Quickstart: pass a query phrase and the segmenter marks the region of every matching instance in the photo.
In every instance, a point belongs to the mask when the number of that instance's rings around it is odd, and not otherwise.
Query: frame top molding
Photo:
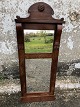
[[[28,10],[29,15],[30,13],[29,17],[24,18],[20,18],[20,16],[16,16],[16,20],[15,18],[16,23],[48,23],[51,24],[49,23],[56,24],[61,24],[65,23],[64,18],[58,19],[54,19],[52,16],[54,13],[53,9],[50,7],[51,6],[43,2],[38,2],[30,6],[30,8]]]

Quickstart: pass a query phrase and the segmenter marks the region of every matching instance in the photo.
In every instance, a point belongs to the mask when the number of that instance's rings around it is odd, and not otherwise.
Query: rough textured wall
[[[13,66],[14,64],[18,63],[18,55],[17,51],[16,34],[15,23],[14,18],[15,20],[17,14],[18,15],[21,17],[25,17],[28,16],[28,12],[27,12],[29,7],[34,3],[39,2],[45,2],[47,3],[53,8],[54,12],[54,18],[61,18],[63,17],[65,19],[66,23],[63,27],[63,31],[61,41],[60,53],[59,57],[59,61],[62,62],[70,62],[72,60],[76,60],[80,59],[80,37],[79,39],[80,33],[80,0],[47,0],[0,0],[0,71],[7,69],[7,67]]]

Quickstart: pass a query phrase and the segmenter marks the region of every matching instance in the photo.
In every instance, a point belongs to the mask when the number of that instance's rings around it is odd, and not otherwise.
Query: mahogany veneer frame
[[[16,25],[17,37],[18,50],[19,58],[19,68],[20,74],[21,90],[21,101],[26,102],[43,101],[50,101],[55,99],[54,95],[55,85],[56,75],[58,59],[59,48],[60,44],[60,39],[62,31],[62,24],[64,23],[64,19],[63,18],[59,19],[54,19],[52,16],[54,13],[53,9],[47,4],[43,2],[39,2],[34,4],[29,8],[28,13],[30,13],[29,17],[25,18],[20,18],[18,15],[16,20],[15,18]],[[25,63],[25,59],[34,59],[36,58],[52,58],[51,70],[50,81],[50,87],[49,92],[35,93],[27,93],[26,78]],[[29,29],[40,30],[55,30],[53,46],[53,49],[52,53],[25,53],[24,44],[24,34],[23,30],[25,29]]]

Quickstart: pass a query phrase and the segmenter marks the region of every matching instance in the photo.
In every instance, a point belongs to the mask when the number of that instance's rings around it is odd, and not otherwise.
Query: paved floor
[[[10,94],[7,94],[3,93],[5,94],[0,94],[0,107],[80,107],[80,90],[61,90],[57,89],[56,92],[56,100],[54,101],[40,102],[26,103],[22,103],[18,100],[20,100],[20,92],[12,94],[8,95]]]
[[[56,99],[55,101],[39,102],[27,103],[21,103],[20,100],[20,84],[19,79],[12,79],[12,78],[0,81],[0,107],[80,107],[80,78],[75,76],[57,76],[56,83],[56,87],[55,91]],[[27,71],[27,80],[28,90],[29,92],[34,91],[47,91],[49,88],[50,72],[49,73],[50,68],[49,67],[51,63],[48,62],[50,61],[45,60],[45,62],[39,60],[35,60],[36,62],[35,64],[34,61],[32,61],[28,63],[26,61],[27,67],[26,65]]]
[[[77,81],[74,77],[70,77],[70,78],[74,78],[75,84],[76,87],[72,87],[71,85],[71,88],[69,84],[68,86],[68,82],[72,80],[69,79],[69,77],[64,77],[65,78],[62,77],[57,77],[56,86],[55,94],[56,96],[56,100],[54,101],[41,102],[25,103],[21,103],[20,100],[20,85],[19,80],[10,80],[0,81],[0,107],[80,107],[80,89],[78,86],[77,88],[77,84],[79,87],[78,83],[76,83]],[[43,82],[42,87],[39,86],[40,84],[37,86],[36,84],[35,87],[36,90],[41,89],[46,90],[45,87],[46,89],[46,85],[44,88],[44,84]],[[34,88],[32,88],[33,86],[29,86],[28,89],[30,92],[33,89],[35,92]],[[33,84],[34,86],[34,81],[35,82],[32,78],[31,83],[33,80]],[[64,78],[66,79],[64,81]],[[73,84],[72,82],[71,84]]]

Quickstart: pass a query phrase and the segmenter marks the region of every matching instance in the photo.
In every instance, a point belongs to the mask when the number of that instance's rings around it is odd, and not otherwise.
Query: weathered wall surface
[[[15,20],[17,14],[18,15],[21,17],[26,17],[28,16],[28,12],[27,12],[29,7],[34,3],[39,2],[45,2],[47,3],[53,8],[54,12],[54,18],[61,18],[63,17],[65,19],[66,23],[63,27],[63,31],[61,40],[61,44],[59,57],[59,61],[62,62],[69,62],[73,60],[77,60],[80,59],[80,0],[47,0],[0,0],[0,72],[8,68],[6,67],[11,67],[15,64],[19,65],[18,64],[18,55],[17,48],[16,31],[15,23],[14,18]]]

